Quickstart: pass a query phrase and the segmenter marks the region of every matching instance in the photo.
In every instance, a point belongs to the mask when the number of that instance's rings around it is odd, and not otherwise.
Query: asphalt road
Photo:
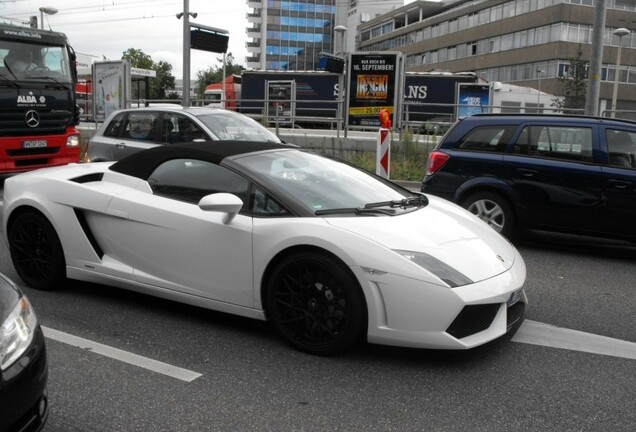
[[[281,342],[269,324],[186,306],[99,285],[72,283],[55,292],[41,292],[26,288],[16,275],[3,244],[0,248],[0,270],[20,284],[28,294],[48,335],[50,416],[44,432],[187,431],[627,431],[636,431],[636,359],[503,340],[469,351],[456,352],[406,349],[366,345],[339,357],[324,358],[298,353]],[[530,299],[526,324],[543,323],[636,343],[636,244],[573,237],[535,234],[517,244],[528,265],[527,293]],[[185,379],[169,372],[172,368],[194,374]],[[132,362],[125,354],[138,356]]]

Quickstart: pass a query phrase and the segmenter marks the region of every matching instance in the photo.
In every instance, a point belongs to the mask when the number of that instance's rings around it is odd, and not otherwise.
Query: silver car
[[[271,142],[278,143],[282,142],[278,137],[254,120],[242,114],[222,109],[196,107],[184,108],[178,105],[167,107],[156,107],[124,109],[113,112],[96,132],[89,142],[87,150],[87,160],[93,162],[119,160],[132,153],[155,146],[184,142],[230,140]]]

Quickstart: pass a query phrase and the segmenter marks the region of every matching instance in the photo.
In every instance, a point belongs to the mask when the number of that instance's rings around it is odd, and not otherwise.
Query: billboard
[[[456,114],[457,96],[457,83],[477,83],[477,77],[471,73],[447,73],[425,72],[406,72],[403,99],[404,105],[404,118],[409,121],[417,121],[422,122],[429,121],[452,122]]]
[[[94,119],[97,121],[103,121],[114,111],[125,107],[130,99],[130,67],[128,62],[124,61],[109,61],[107,62],[95,62],[93,65],[93,105]]]
[[[490,85],[486,84],[478,84],[458,83],[457,100],[457,118],[462,118],[476,113],[489,112],[490,98]]]
[[[398,90],[402,84],[402,66],[400,53],[382,53],[352,53],[349,58],[349,79],[347,85],[347,105],[346,114],[348,126],[359,127],[380,127],[379,113],[384,108],[390,113],[392,124],[398,119],[397,108]]]
[[[295,88],[295,82],[292,80],[273,80],[271,81],[266,81],[266,89],[267,91],[266,98],[268,102],[268,108],[267,112],[269,121],[273,121],[280,124],[292,123],[295,112],[294,102]]]

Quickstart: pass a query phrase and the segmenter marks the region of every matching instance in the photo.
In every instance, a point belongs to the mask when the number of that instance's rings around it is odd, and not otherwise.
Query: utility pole
[[[585,115],[592,116],[597,116],[599,113],[600,81],[602,70],[602,63],[604,39],[606,12],[606,0],[596,0],[595,13],[593,27],[590,66],[588,77],[588,84],[586,98]]]
[[[184,0],[184,11],[176,15],[177,19],[183,18],[183,75],[182,79],[183,83],[183,94],[182,103],[183,107],[190,107],[190,51],[191,47],[190,34],[190,26],[189,17],[197,18],[197,13],[189,13],[189,0]]]

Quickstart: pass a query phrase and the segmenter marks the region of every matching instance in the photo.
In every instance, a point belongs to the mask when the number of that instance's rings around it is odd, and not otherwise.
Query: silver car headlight
[[[0,332],[0,369],[4,371],[16,361],[28,348],[33,340],[38,323],[34,310],[25,296],[21,296],[15,307],[6,319],[1,323]]]
[[[424,253],[404,250],[393,250],[397,253],[408,259],[431,273],[446,283],[452,288],[473,283],[473,281],[458,271],[443,262],[432,256]]]

